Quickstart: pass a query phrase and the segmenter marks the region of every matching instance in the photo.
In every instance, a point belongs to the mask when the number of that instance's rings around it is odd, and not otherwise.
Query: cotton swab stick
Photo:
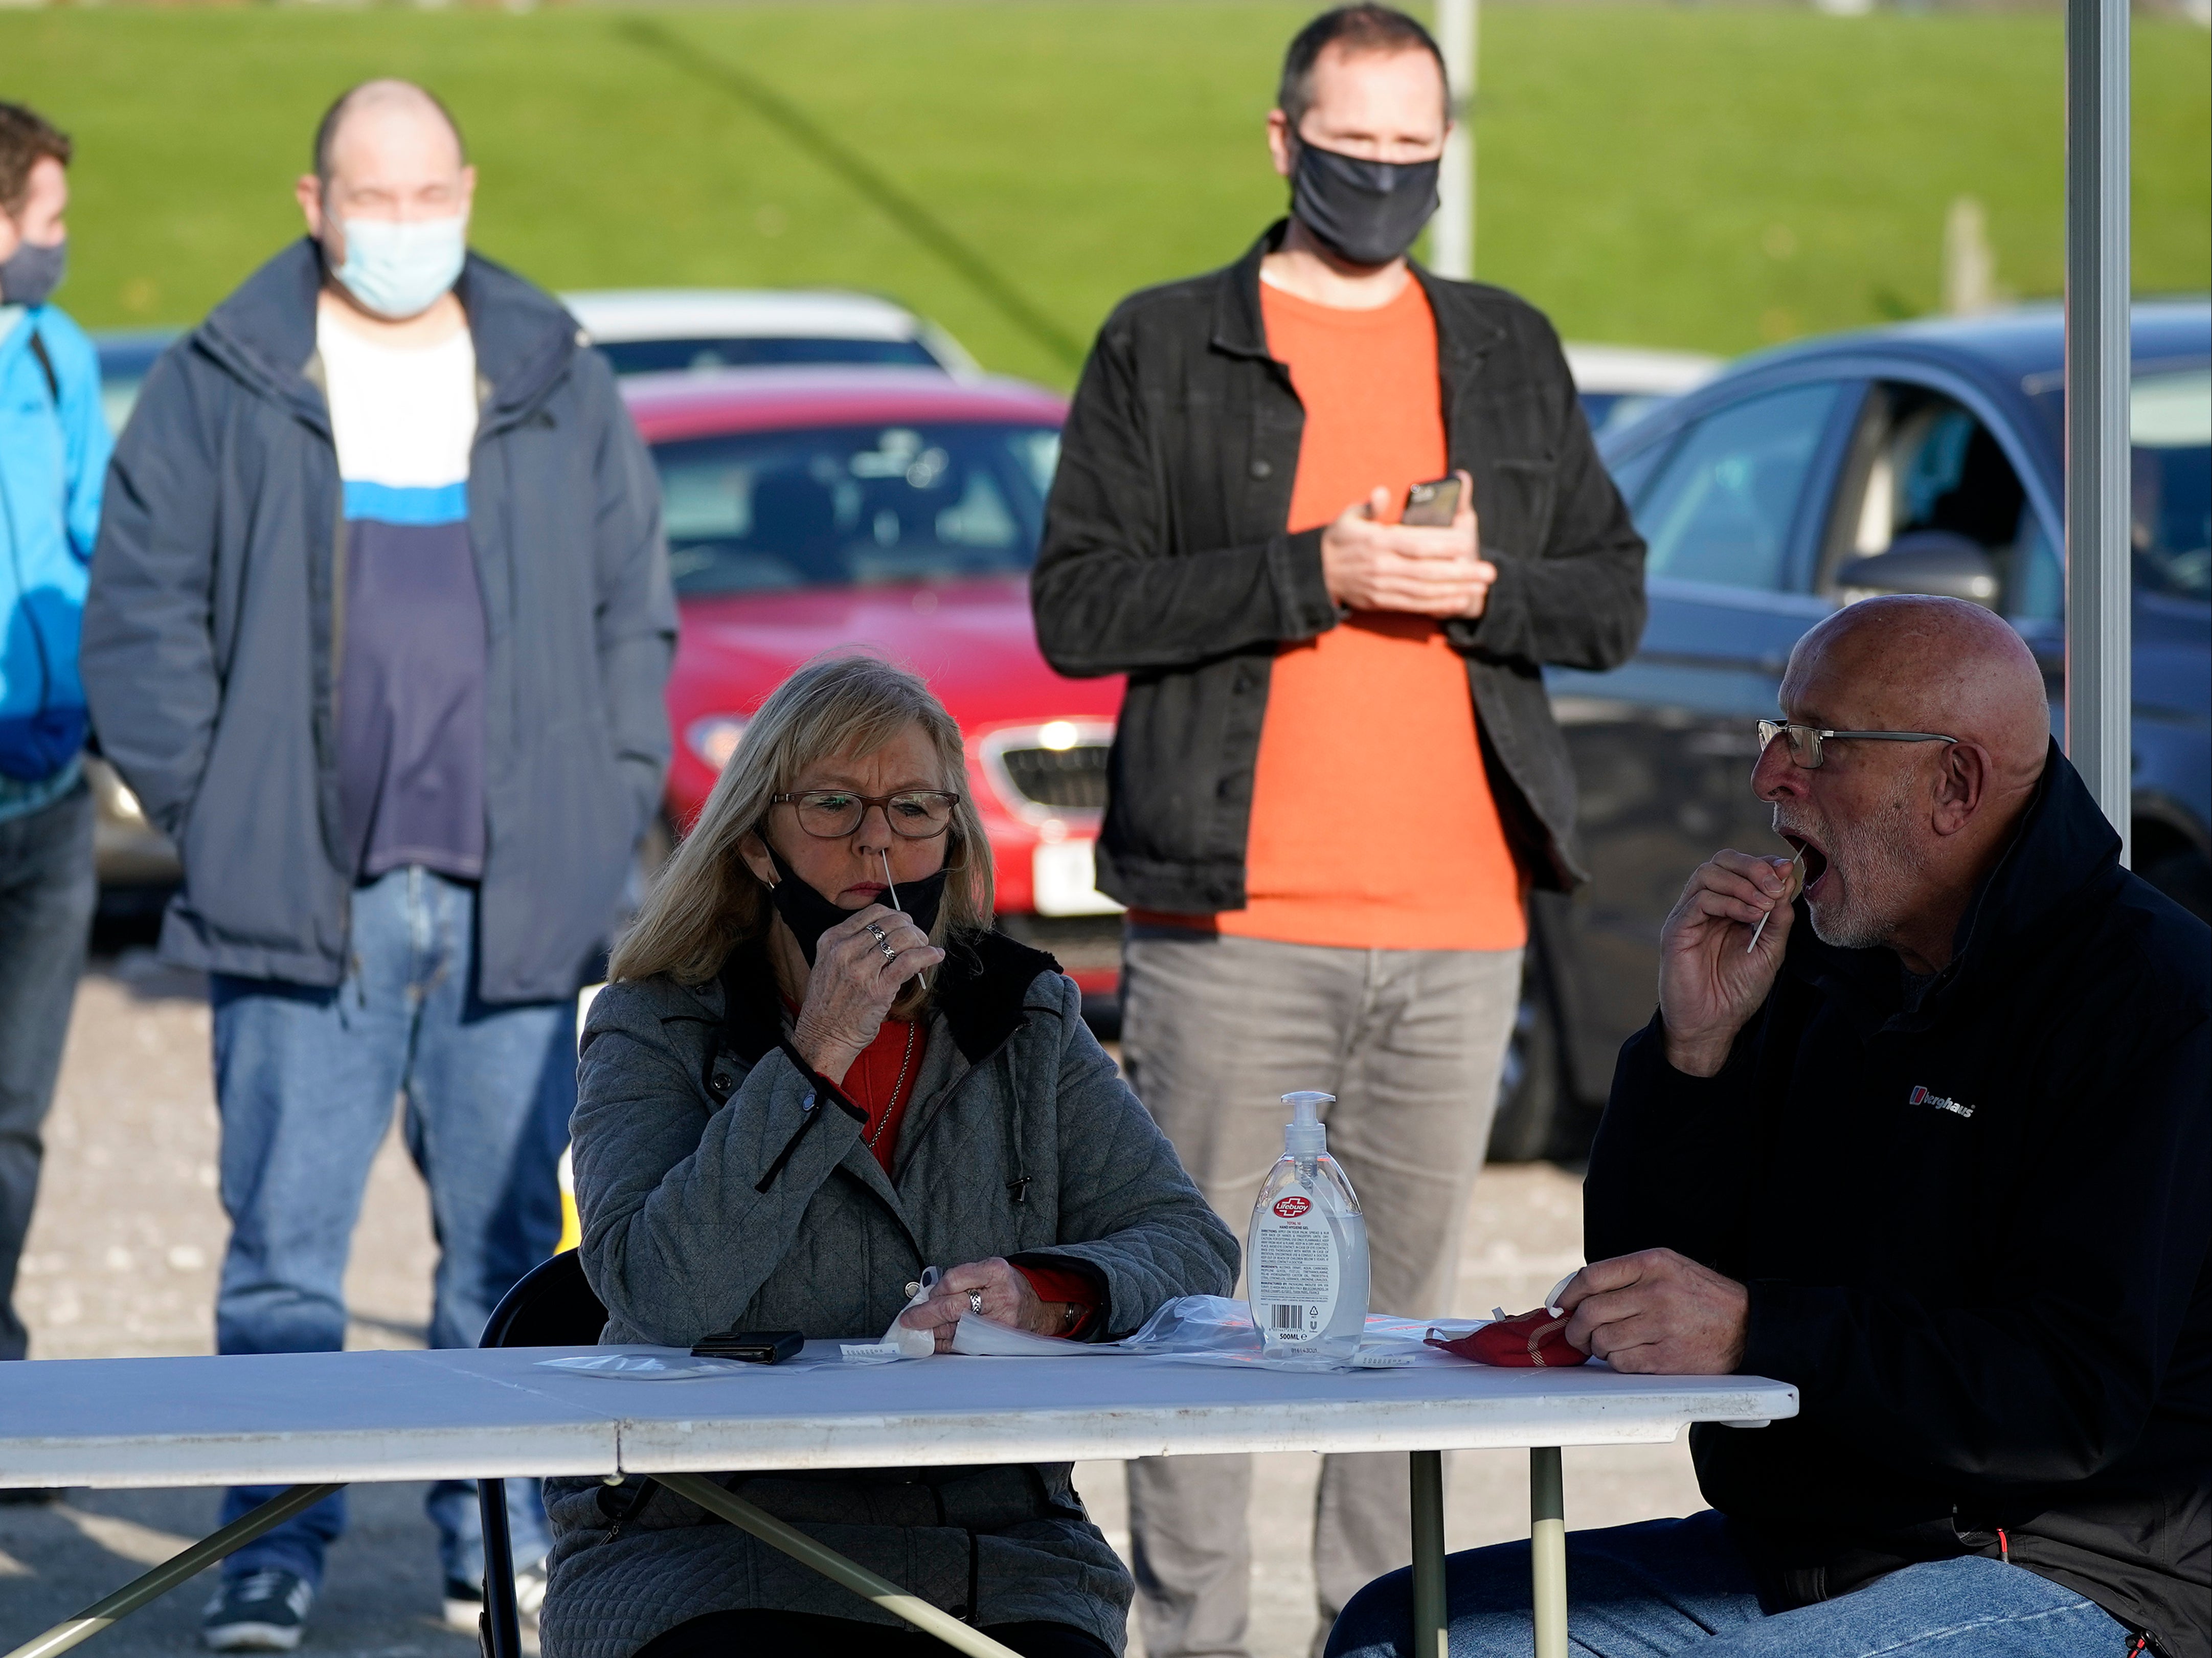
[[[879,849],[885,872],[886,884],[890,900],[890,908],[896,910],[900,908],[895,884],[889,862],[887,848]]]
[[[1796,878],[1801,878],[1804,851],[1803,847],[1800,846],[1791,861],[1792,879],[1783,902],[1790,902],[1796,895],[1797,890]],[[1755,950],[1765,927],[1774,912],[1771,910],[1762,915],[1747,947],[1747,955]]]

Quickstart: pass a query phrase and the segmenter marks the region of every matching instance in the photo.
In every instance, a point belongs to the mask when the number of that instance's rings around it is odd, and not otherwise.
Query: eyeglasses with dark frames
[[[1854,731],[1831,729],[1770,720],[1759,720],[1757,726],[1760,755],[1764,755],[1778,737],[1787,737],[1792,762],[1802,769],[1818,769],[1825,762],[1824,744],[1830,740],[1863,740],[1957,744],[1960,739],[1944,734],[1898,731]]]
[[[962,795],[947,791],[906,791],[876,797],[845,790],[815,790],[771,795],[771,805],[793,805],[801,829],[817,838],[842,838],[859,831],[870,807],[880,807],[892,832],[907,840],[927,840],[946,833]]]

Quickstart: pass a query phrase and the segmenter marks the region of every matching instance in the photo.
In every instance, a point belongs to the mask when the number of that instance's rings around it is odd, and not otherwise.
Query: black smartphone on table
[[[754,1363],[771,1364],[798,1356],[803,1347],[805,1337],[799,1331],[733,1331],[704,1338],[690,1350],[693,1356],[717,1357]]]
[[[1455,475],[1410,486],[1400,519],[1402,525],[1420,527],[1449,527],[1457,513],[1462,485],[1461,478]]]

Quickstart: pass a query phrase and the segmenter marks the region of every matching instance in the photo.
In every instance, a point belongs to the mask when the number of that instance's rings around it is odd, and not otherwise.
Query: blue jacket
[[[111,443],[101,408],[97,354],[84,332],[62,312],[44,305],[27,309],[0,342],[0,777],[27,784],[53,778],[76,762],[87,728],[86,703],[78,673],[79,631]],[[33,334],[44,348],[52,381],[33,344]]]
[[[155,363],[115,453],[84,624],[84,677],[104,753],[180,850],[185,878],[164,920],[161,948],[167,960],[240,976],[330,987],[343,977],[356,872],[340,811],[336,695],[343,591],[341,485],[315,341],[320,258],[304,238],[272,259]],[[615,921],[638,839],[658,801],[670,746],[663,693],[677,633],[655,472],[602,355],[580,348],[578,324],[547,295],[490,262],[471,256],[457,288],[471,327],[482,396],[468,490],[469,525],[487,624],[486,859],[478,894],[477,995],[495,1004],[549,1000],[569,995]]]

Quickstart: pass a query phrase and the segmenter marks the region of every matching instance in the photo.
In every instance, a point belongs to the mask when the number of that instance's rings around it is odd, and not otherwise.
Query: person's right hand
[[[1498,568],[1480,556],[1477,520],[1471,504],[1471,486],[1463,473],[1460,508],[1449,526],[1411,526],[1379,521],[1389,509],[1389,492],[1377,487],[1368,499],[1348,507],[1322,531],[1321,550],[1324,580],[1333,601],[1349,609],[1405,612],[1441,618],[1480,616]]]
[[[875,1038],[890,1008],[906,981],[945,958],[906,914],[878,903],[865,908],[822,933],[793,1033],[793,1044],[817,1071],[839,1084],[854,1062]],[[869,929],[872,924],[884,934],[881,943]]]
[[[1725,1063],[1735,1036],[1764,1003],[1781,963],[1796,909],[1787,898],[1791,879],[1790,860],[1723,850],[1693,872],[1662,928],[1659,996],[1668,1060],[1677,1070],[1702,1078],[1715,1075]],[[1747,950],[1753,930],[1772,913],[1755,950]]]

